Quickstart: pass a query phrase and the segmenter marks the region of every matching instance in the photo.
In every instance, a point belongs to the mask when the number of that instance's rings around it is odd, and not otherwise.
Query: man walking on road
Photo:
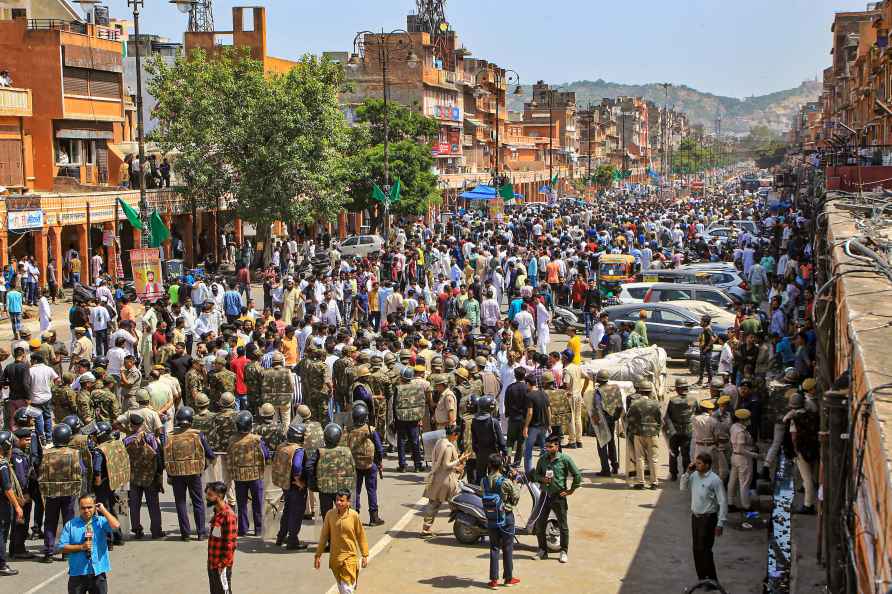
[[[366,535],[358,513],[350,508],[350,492],[340,491],[336,494],[335,508],[328,511],[325,516],[323,526],[314,560],[314,568],[319,569],[321,565],[321,558],[328,545],[330,549],[329,567],[335,578],[339,594],[352,594],[356,589],[359,571],[359,560],[361,556],[361,568],[367,567],[369,551]]]
[[[208,576],[211,594],[231,594],[232,590],[231,583],[235,552],[237,544],[237,519],[235,513],[226,501],[227,487],[221,482],[211,482],[206,486],[205,495],[208,504],[213,506],[214,512],[210,525],[210,532],[208,538]]]
[[[681,490],[691,489],[692,537],[693,555],[698,579],[718,581],[712,550],[715,538],[722,535],[723,528],[727,515],[727,501],[724,486],[718,475],[711,471],[713,457],[707,453],[697,454],[695,461],[690,465],[680,481]]]

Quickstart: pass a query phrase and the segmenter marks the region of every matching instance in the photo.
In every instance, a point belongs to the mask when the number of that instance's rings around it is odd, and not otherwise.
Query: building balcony
[[[78,35],[89,36],[110,41],[120,41],[120,32],[113,28],[76,21],[68,21],[56,19],[28,19],[28,30],[54,30],[66,33],[70,33]]]
[[[0,116],[24,117],[28,117],[32,116],[32,97],[30,89],[25,89],[6,87],[0,87]]]

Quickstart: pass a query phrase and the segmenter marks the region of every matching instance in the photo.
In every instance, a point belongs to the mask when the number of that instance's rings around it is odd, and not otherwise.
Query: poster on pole
[[[130,250],[131,267],[138,299],[145,303],[151,303],[161,298],[164,294],[163,284],[162,267],[159,248],[140,248]]]

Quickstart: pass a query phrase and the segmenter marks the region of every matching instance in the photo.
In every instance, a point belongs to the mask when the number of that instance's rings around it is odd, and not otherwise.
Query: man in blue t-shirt
[[[120,525],[118,521],[101,503],[97,503],[92,493],[79,496],[78,503],[80,515],[66,522],[56,549],[66,555],[69,567],[69,591],[107,593],[107,574],[110,570],[108,551],[108,542],[113,530],[119,529]]]

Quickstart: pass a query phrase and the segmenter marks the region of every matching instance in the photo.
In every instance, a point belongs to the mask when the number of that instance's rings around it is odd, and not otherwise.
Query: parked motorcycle
[[[565,333],[568,328],[572,326],[578,331],[583,329],[584,325],[580,322],[578,317],[574,311],[569,308],[555,305],[553,309],[553,313],[552,320],[555,330],[560,333]]]
[[[469,545],[475,544],[483,537],[488,535],[487,522],[481,499],[483,492],[481,487],[460,482],[460,491],[449,501],[450,513],[449,521],[453,523],[453,534],[460,543]],[[521,500],[515,508],[515,535],[532,535],[536,533],[536,523],[544,508],[546,497],[544,492],[538,483],[529,481],[523,473],[518,473],[517,481],[521,484]],[[552,512],[547,522],[545,531],[547,552],[556,553],[560,551],[560,530],[556,515]],[[524,503],[529,503],[530,514],[525,522],[519,516],[519,511],[528,507]],[[529,497],[529,502],[524,502],[524,494]]]

